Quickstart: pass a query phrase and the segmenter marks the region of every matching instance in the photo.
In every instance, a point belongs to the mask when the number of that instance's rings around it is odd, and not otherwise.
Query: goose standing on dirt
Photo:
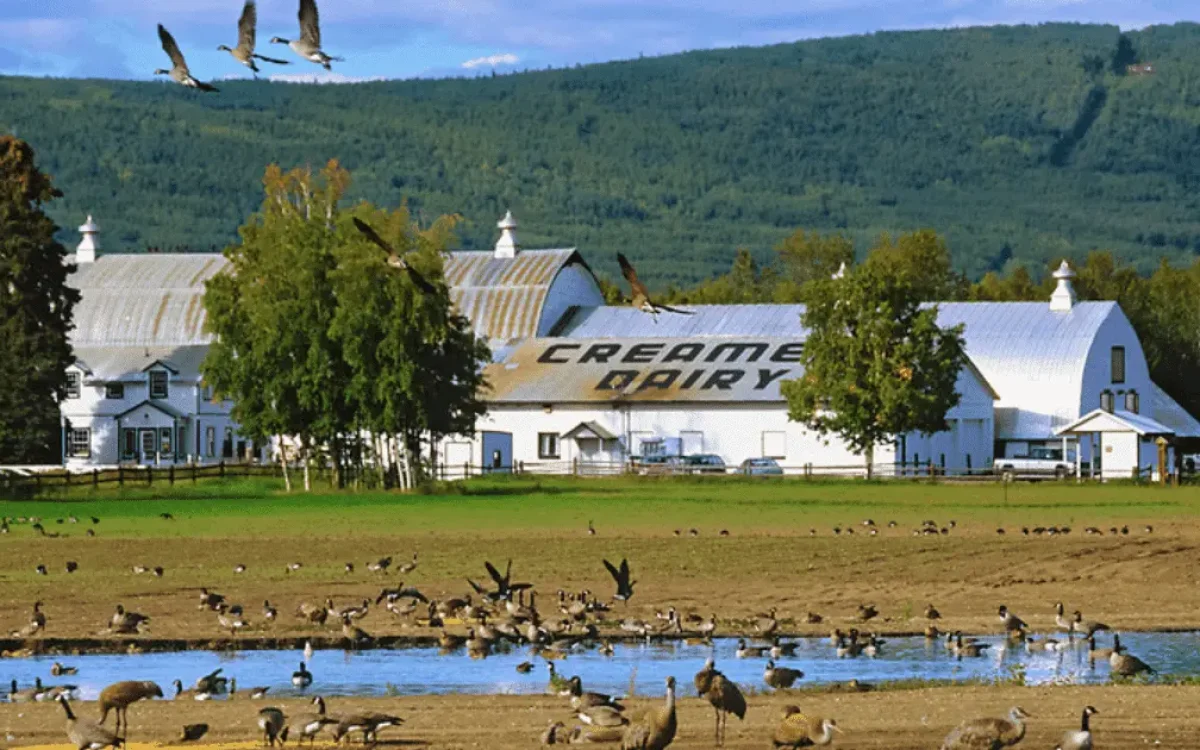
[[[27,624],[20,629],[12,632],[12,637],[17,638],[29,638],[45,630],[46,620],[45,614],[41,612],[42,602],[37,600],[33,605],[33,609]]]
[[[300,0],[298,17],[300,26],[300,38],[295,40],[288,40],[278,36],[271,39],[271,43],[286,44],[299,56],[311,62],[321,65],[327,71],[332,70],[330,62],[342,62],[343,58],[330,56],[321,49],[321,36],[319,24],[319,15],[316,0]]]
[[[286,723],[286,717],[282,710],[276,707],[266,707],[258,711],[257,725],[262,730],[263,744],[273,748],[277,740],[282,746],[287,740],[289,729]]]
[[[67,719],[67,735],[70,742],[79,750],[101,750],[106,747],[117,748],[124,744],[122,739],[117,735],[92,721],[84,719],[79,719],[73,714],[68,698],[64,695],[57,699],[64,709]]]
[[[771,607],[767,613],[760,614],[756,616],[754,625],[756,630],[763,635],[771,635],[778,629],[778,620],[776,616],[777,611],[775,607]]]
[[[173,65],[171,69],[159,69],[154,71],[155,75],[167,75],[174,81],[185,86],[207,92],[217,92],[218,89],[193,77],[190,72],[184,57],[172,35],[159,23],[158,33],[163,49],[171,60]]]
[[[674,740],[677,729],[676,700],[676,682],[674,676],[666,677],[666,697],[664,705],[657,709],[648,709],[637,716],[627,728],[622,739],[622,750],[665,750]]]
[[[789,705],[784,708],[779,722],[772,736],[773,746],[777,748],[797,748],[829,745],[832,741],[834,732],[841,732],[835,720],[806,716],[797,705]]]
[[[1000,719],[992,718],[980,718],[963,722],[946,737],[941,750],[999,750],[1016,745],[1024,738],[1026,730],[1025,719],[1031,717],[1025,710],[1018,706],[1011,709],[1007,718]]]
[[[310,743],[314,742],[317,734],[326,726],[334,726],[338,723],[338,719],[327,715],[324,699],[320,696],[314,696],[312,703],[315,708],[313,712],[294,717],[290,721],[291,733],[298,743],[308,738]]]
[[[126,610],[123,605],[118,604],[114,613],[110,620],[110,632],[118,634],[131,634],[140,633],[143,625],[149,623],[150,617],[136,612]]]
[[[255,59],[281,65],[291,64],[287,61],[266,57],[255,53],[257,16],[255,0],[246,0],[238,24],[238,46],[232,49],[226,45],[220,45],[217,50],[229,52],[233,58],[250,69],[256,77],[260,70],[255,63]]]
[[[1089,725],[1089,720],[1091,715],[1099,713],[1093,706],[1088,706],[1083,709],[1080,729],[1065,732],[1055,750],[1093,750],[1093,740]]]

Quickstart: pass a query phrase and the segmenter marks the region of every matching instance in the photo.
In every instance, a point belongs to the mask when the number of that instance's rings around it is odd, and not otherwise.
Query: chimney
[[[498,223],[498,227],[501,231],[501,235],[495,246],[494,257],[498,259],[509,259],[514,258],[520,249],[515,232],[518,225],[510,209]]]
[[[1063,260],[1060,266],[1053,274],[1053,278],[1057,280],[1057,286],[1050,300],[1050,309],[1053,311],[1070,312],[1077,300],[1071,281],[1076,275],[1070,267],[1067,261]]]
[[[75,262],[79,264],[95,262],[100,252],[100,245],[97,237],[100,229],[94,222],[92,216],[88,215],[86,223],[77,229],[83,236],[82,240],[77,247],[75,255]]]

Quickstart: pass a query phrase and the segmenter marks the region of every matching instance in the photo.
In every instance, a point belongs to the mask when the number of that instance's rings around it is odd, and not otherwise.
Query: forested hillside
[[[170,84],[0,78],[0,129],[29,140],[65,195],[50,208],[70,245],[86,212],[96,214],[108,250],[224,246],[260,200],[262,168],[271,161],[287,167],[337,158],[355,175],[351,195],[389,206],[407,199],[417,215],[464,214],[463,246],[489,247],[497,218],[510,206],[519,217],[526,246],[580,246],[601,272],[615,276],[614,252],[626,251],[654,285],[686,284],[726,269],[739,245],[761,258],[796,228],[849,234],[862,251],[877,234],[931,227],[947,237],[958,267],[972,278],[1021,260],[1040,270],[1052,258],[1106,247],[1148,271],[1162,255],[1181,262],[1200,250],[1200,25],[1155,27],[1123,37],[1115,26],[1052,25],[881,34],[748,49],[725,50],[481,79],[310,86],[224,81],[220,95],[203,96]],[[1153,74],[1128,74],[1133,62],[1153,63]]]

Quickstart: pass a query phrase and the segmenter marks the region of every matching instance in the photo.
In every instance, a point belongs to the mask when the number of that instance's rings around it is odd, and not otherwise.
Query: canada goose
[[[315,605],[309,602],[301,602],[297,607],[295,613],[297,618],[303,619],[315,624],[324,625],[330,612],[323,606]]]
[[[873,632],[869,637],[867,642],[862,646],[862,653],[869,658],[877,658],[882,652],[882,645],[886,642],[878,639]]]
[[[464,645],[465,637],[449,633],[443,629],[439,635],[438,642],[439,648],[446,651],[450,651],[455,650]]]
[[[616,698],[606,694],[583,691],[581,677],[573,676],[567,681],[572,708],[577,709],[589,708],[594,706],[607,705],[622,709]]]
[[[932,603],[928,603],[924,611],[924,615],[927,620],[936,620],[941,618],[940,612],[936,609]]]
[[[278,614],[277,610],[268,600],[264,600],[262,608],[262,615],[265,620],[272,622],[277,618]]]
[[[312,645],[311,640],[306,640],[304,645],[303,650],[304,661],[311,662],[314,654],[314,650]]]
[[[347,574],[351,574],[355,571],[355,566],[353,562],[346,562],[344,565],[344,572]]]
[[[56,661],[52,665],[50,672],[52,676],[75,675],[78,673],[78,668],[71,666],[66,666]]]
[[[791,688],[797,680],[803,678],[804,674],[802,671],[784,667],[777,667],[773,660],[769,660],[766,665],[763,675],[764,682],[769,686],[778,689],[784,689]]]
[[[868,621],[879,615],[878,614],[878,610],[873,604],[869,605],[859,604],[857,612],[857,619],[864,622]]]
[[[823,622],[823,618],[820,614],[812,612],[806,612],[805,617],[805,622],[808,624],[819,624]]]
[[[185,86],[207,92],[218,92],[217,88],[198,80],[191,75],[184,57],[172,35],[159,23],[158,28],[158,34],[163,49],[172,61],[172,69],[158,69],[154,71],[154,75],[167,75],[176,82]],[[159,514],[166,519],[171,514]]]
[[[1003,625],[1006,632],[1010,632],[1020,630],[1026,630],[1028,627],[1026,623],[1008,610],[1006,606],[1001,605],[998,610],[999,617]]]
[[[335,742],[340,743],[342,737],[348,736],[352,732],[360,732],[363,736],[364,742],[374,742],[378,731],[385,728],[403,725],[404,720],[397,716],[371,712],[342,717],[333,731]]]
[[[177,742],[191,742],[201,739],[208,731],[208,724],[204,723],[183,725],[181,732]]]
[[[516,667],[516,672],[523,674],[528,674],[532,672],[533,668],[533,663],[528,661],[520,662]]]
[[[941,750],[998,750],[1016,745],[1023,739],[1026,729],[1024,719],[1031,717],[1025,710],[1018,706],[1011,709],[1006,719],[980,718],[963,722],[948,735],[943,743]]]
[[[616,584],[617,590],[612,600],[625,602],[626,606],[634,593],[634,586],[637,582],[630,579],[630,569],[626,558],[622,560],[619,568],[615,566],[604,558],[603,563]]]
[[[14,678],[11,682],[11,688],[8,694],[8,699],[10,703],[18,703],[33,702],[39,700],[44,691],[40,678],[36,678],[35,687],[22,689],[18,689],[18,683]]]
[[[221,693],[225,692],[229,679],[221,675],[223,668],[218,668],[195,680],[194,687],[197,691],[212,694]]]
[[[941,636],[941,632],[935,625],[929,624],[924,630],[924,636],[926,640],[936,640]]]
[[[1109,660],[1114,652],[1113,648],[1097,648],[1094,635],[1087,638],[1088,646],[1088,656],[1089,662],[1093,662],[1097,660]]]
[[[787,747],[798,748],[819,745],[829,745],[832,741],[834,732],[840,732],[835,720],[816,717],[809,717],[802,713],[799,707],[790,704],[783,709],[781,718],[772,736],[773,746],[777,748]]]
[[[1074,731],[1066,731],[1055,750],[1093,750],[1093,741],[1089,726],[1089,720],[1091,715],[1098,713],[1097,709],[1089,705],[1082,710],[1081,729]]]
[[[613,644],[608,640],[604,640],[597,649],[599,654],[612,657],[615,651]]]
[[[399,566],[398,571],[401,575],[405,575],[415,570],[418,564],[418,554],[414,551],[411,561],[403,564]]]
[[[1057,627],[1062,630],[1069,632],[1073,631],[1073,623],[1064,616],[1065,610],[1064,606],[1062,602],[1058,602],[1055,606],[1055,622]]]
[[[238,22],[238,44],[234,49],[224,45],[218,46],[217,50],[229,52],[233,58],[250,69],[256,78],[260,70],[254,60],[260,60],[280,65],[291,64],[287,61],[266,57],[255,53],[257,16],[255,0],[246,0],[243,10]]]
[[[368,563],[367,567],[368,571],[378,573],[386,573],[392,563],[392,556],[387,556],[375,561]],[[365,227],[366,225],[356,220],[356,225],[361,224]]]
[[[12,636],[18,638],[28,638],[38,634],[44,630],[46,623],[46,616],[41,611],[42,601],[35,601],[28,623],[19,630],[12,632]]]
[[[369,599],[364,598],[359,605],[353,605],[342,608],[336,612],[340,618],[349,618],[353,620],[359,620],[365,617],[369,612],[371,603]]]
[[[473,628],[469,628],[465,642],[469,657],[478,658],[483,658],[491,654],[491,643],[489,640],[479,637],[478,632]]]
[[[983,656],[986,649],[990,648],[990,644],[976,643],[965,642],[960,631],[955,633],[955,644],[953,652],[957,657],[961,658],[965,657],[972,658]]]
[[[656,323],[659,312],[668,312],[692,316],[693,312],[672,307],[656,302],[651,297],[648,290],[639,279],[633,266],[622,253],[617,253],[617,258],[622,275],[629,284],[631,289],[631,306],[653,316]],[[693,529],[689,532],[693,537],[698,535],[697,530]]]
[[[273,747],[278,739],[282,746],[287,740],[289,728],[286,724],[286,717],[281,709],[274,707],[265,707],[258,711],[257,725],[262,730],[263,744]]]
[[[621,708],[608,704],[578,708],[574,716],[585,724],[600,727],[621,727],[629,724],[629,720],[624,714]]]
[[[208,690],[192,689],[184,690],[181,680],[175,679],[172,684],[176,690],[172,700],[186,700],[207,701],[213,698],[214,693]]]
[[[76,572],[79,567],[77,562],[72,560],[67,560],[64,567],[66,573],[70,574]]]
[[[313,675],[307,668],[305,662],[302,660],[299,664],[299,669],[293,673],[291,681],[294,686],[303,689],[309,687],[313,681]]]
[[[63,695],[57,699],[65,711],[67,719],[67,735],[70,742],[79,750],[101,750],[106,747],[117,748],[124,744],[123,740],[116,734],[89,720],[79,719],[74,715],[67,697]]]
[[[797,649],[797,644],[789,642],[782,642],[778,636],[773,639],[770,651],[770,656],[774,659],[778,659],[787,656],[794,656]]]
[[[1097,632],[1110,630],[1109,626],[1101,622],[1089,621],[1084,620],[1081,612],[1077,609],[1074,613],[1074,618],[1071,623],[1072,631],[1076,634],[1082,635],[1086,638],[1091,637]]]
[[[300,0],[298,17],[300,25],[300,38],[295,40],[289,40],[279,37],[272,37],[271,43],[287,44],[295,53],[305,59],[323,66],[327,71],[331,70],[331,62],[342,62],[343,58],[331,56],[322,51],[318,8],[315,0]]]
[[[289,563],[285,567],[285,573],[298,572],[303,566],[302,562],[296,562]]]
[[[503,601],[511,604],[514,593],[518,593],[532,588],[532,584],[525,582],[513,583],[511,574],[512,560],[508,559],[505,572],[502,576],[497,568],[488,561],[485,561],[485,567],[496,586],[496,591],[489,591],[467,578],[468,582],[476,592],[484,596],[487,601],[494,602],[499,602]]]
[[[130,634],[139,633],[143,624],[147,624],[151,618],[142,614],[126,610],[122,605],[118,604],[114,614],[110,619],[110,629],[113,633],[122,634]]]
[[[311,703],[315,708],[313,712],[294,717],[290,721],[291,733],[298,742],[308,738],[311,744],[315,742],[316,737],[325,726],[334,726],[338,723],[338,719],[327,715],[324,699],[320,696],[314,696]]]
[[[646,710],[632,719],[622,738],[622,750],[665,750],[674,739],[677,728],[675,679],[672,675],[666,679],[667,692],[663,708]]]
[[[719,671],[713,669],[707,690],[699,696],[705,699],[713,706],[715,715],[715,742],[719,747],[724,745],[728,714],[732,713],[737,716],[740,720],[744,720],[747,706],[745,699],[738,687]]]
[[[35,568],[36,574],[46,576],[44,575],[48,575],[48,571],[47,567],[43,564],[38,564]]]
[[[208,609],[216,612],[220,606],[225,602],[225,597],[202,587],[199,594],[199,604],[198,609]]]
[[[249,627],[249,623],[245,621],[241,615],[241,606],[231,607],[222,604],[217,607],[217,617],[218,623],[222,629],[229,630],[231,636],[236,634],[237,631],[245,629]]]
[[[540,744],[545,745],[562,744],[566,739],[562,734],[565,729],[565,724],[561,721],[552,721],[540,737]]]
[[[835,653],[838,659],[849,658],[857,658],[861,653],[863,646],[857,639],[856,631],[851,631],[850,636],[840,639],[835,649]]]
[[[778,627],[778,621],[776,617],[776,608],[772,606],[767,613],[758,615],[755,619],[754,625],[756,630],[763,635],[770,635],[774,633]]]
[[[1119,677],[1132,677],[1144,673],[1155,673],[1154,669],[1137,657],[1124,652],[1119,640],[1119,634],[1114,634],[1114,640],[1113,651],[1109,658],[1112,675]]]
[[[101,713],[100,724],[104,724],[110,710],[114,711],[116,716],[116,725],[115,730],[119,735],[122,725],[128,730],[127,711],[130,704],[153,697],[162,698],[164,693],[157,684],[151,681],[122,681],[107,686],[100,693],[98,700],[98,706]]]
[[[588,520],[587,533],[590,536],[595,536],[597,533],[592,520]]]
[[[249,699],[258,700],[265,698],[270,688],[268,687],[252,687],[239,693],[238,691],[236,678],[231,678],[229,682],[229,689],[228,694],[231,699],[240,694],[246,695]]]
[[[744,639],[739,639],[737,643],[738,649],[735,651],[737,658],[755,658],[762,657],[767,649],[763,647],[749,647]]]

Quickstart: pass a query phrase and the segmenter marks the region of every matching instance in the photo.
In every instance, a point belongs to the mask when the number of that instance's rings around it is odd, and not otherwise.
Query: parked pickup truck
[[[1041,447],[1031,447],[1028,456],[1000,458],[994,460],[994,470],[1008,480],[1026,477],[1052,477],[1061,478],[1073,475],[1075,471],[1075,452],[1068,451],[1065,460],[1061,448]]]

